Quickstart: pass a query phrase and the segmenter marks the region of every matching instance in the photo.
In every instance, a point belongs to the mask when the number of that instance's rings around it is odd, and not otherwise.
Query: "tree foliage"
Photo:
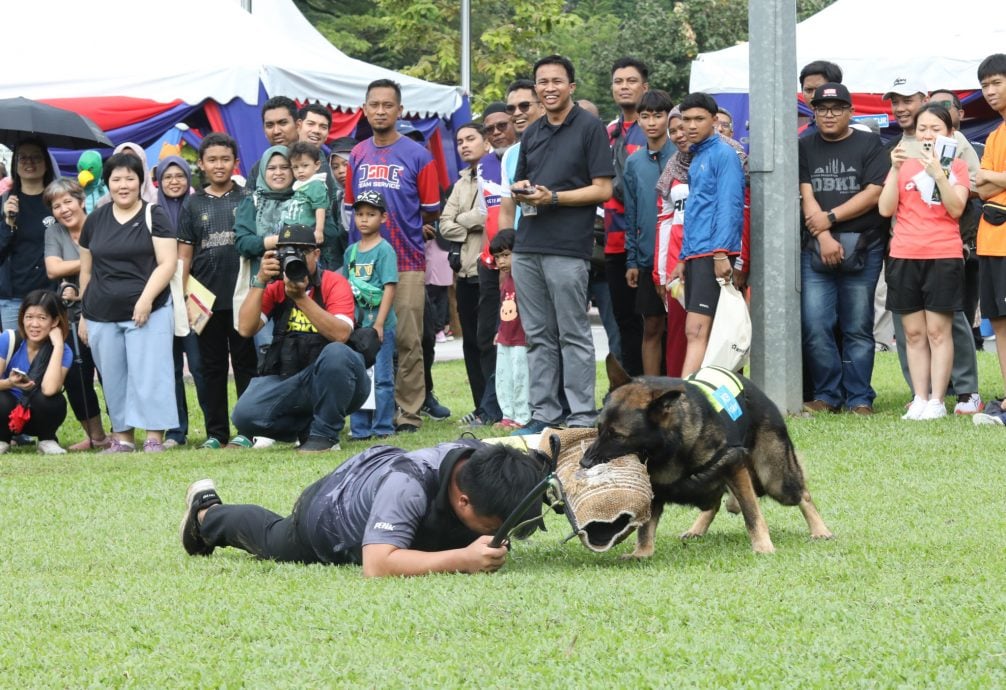
[[[619,56],[632,55],[650,66],[650,85],[667,90],[676,101],[687,92],[691,60],[700,52],[718,50],[748,39],[748,0],[471,0],[472,70],[472,98],[476,112],[489,101],[502,98],[509,82],[518,77],[527,77],[536,58],[557,52],[570,57],[577,69],[577,97],[595,101],[605,116],[614,115],[610,92],[610,66]],[[460,1],[448,0],[295,0],[296,4],[332,43],[355,57],[435,82],[460,84]],[[797,0],[798,21],[830,5],[835,0]]]

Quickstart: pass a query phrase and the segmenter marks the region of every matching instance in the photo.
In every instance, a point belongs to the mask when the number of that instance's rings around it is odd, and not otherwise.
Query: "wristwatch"
[[[554,206],[558,206],[559,204],[558,192],[556,191],[552,191],[551,194],[551,205]]]
[[[251,278],[250,287],[253,288],[264,289],[267,287],[267,283],[263,282],[264,281],[259,280],[257,274]]]
[[[833,225],[837,223],[837,220],[834,211],[830,211],[827,213],[827,217],[830,223]]]

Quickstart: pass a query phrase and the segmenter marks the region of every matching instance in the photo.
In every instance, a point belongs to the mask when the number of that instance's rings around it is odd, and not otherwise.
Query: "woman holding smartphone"
[[[963,248],[957,220],[964,210],[969,194],[969,178],[966,163],[960,158],[941,162],[940,138],[952,141],[953,125],[949,112],[941,105],[927,104],[915,116],[915,135],[922,145],[921,158],[909,158],[901,143],[891,153],[892,167],[886,179],[878,204],[880,215],[895,218],[893,237],[885,270],[888,286],[887,308],[901,318],[905,333],[907,359],[914,397],[903,420],[931,420],[947,415],[944,400],[952,368],[953,350],[951,331],[953,315],[963,304]]]
[[[39,437],[38,450],[44,454],[63,454],[67,452],[56,441],[56,432],[66,418],[66,399],[60,394],[74,356],[66,342],[69,330],[66,312],[55,293],[40,289],[27,293],[19,309],[16,334],[10,330],[0,333],[0,368],[4,372],[0,383],[0,454],[9,451],[14,426],[24,425],[15,432]]]

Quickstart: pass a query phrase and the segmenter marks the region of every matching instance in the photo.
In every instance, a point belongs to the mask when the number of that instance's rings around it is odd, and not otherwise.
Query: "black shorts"
[[[709,316],[714,316],[718,304],[721,288],[716,279],[713,256],[704,256],[686,260],[684,269],[685,289],[685,307],[687,312],[698,313]],[[732,266],[736,257],[729,257]]]
[[[1006,317],[1006,257],[994,256],[978,256],[979,270],[979,296],[982,316],[986,318],[993,318]]]
[[[666,316],[666,311],[663,302],[657,294],[652,277],[652,267],[643,267],[638,269],[638,276],[635,305],[635,313],[641,317]]]
[[[964,272],[963,259],[906,259],[888,258],[885,269],[885,276],[888,288],[886,306],[889,311],[900,314],[911,313],[925,310],[944,313],[952,313],[963,309],[964,289]]]

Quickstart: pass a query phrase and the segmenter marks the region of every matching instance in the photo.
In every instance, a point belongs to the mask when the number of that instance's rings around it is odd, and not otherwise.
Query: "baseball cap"
[[[278,236],[277,242],[277,246],[284,245],[298,245],[316,247],[316,243],[313,228],[302,224],[293,224],[291,225],[284,225]]]
[[[837,101],[845,104],[851,106],[852,102],[850,94],[848,90],[844,85],[834,82],[827,82],[816,89],[813,97],[810,103],[812,107],[822,102],[829,101]]]
[[[382,195],[378,191],[369,190],[360,193],[356,198],[353,204],[353,209],[355,209],[361,205],[368,205],[378,209],[383,212],[387,210],[385,202]]]
[[[891,87],[883,96],[883,100],[890,100],[894,95],[907,96],[911,96],[917,93],[928,94],[926,87],[921,81],[912,77],[896,77]]]
[[[425,141],[425,138],[421,132],[408,120],[401,119],[396,122],[396,131],[401,135],[411,138],[416,141],[421,143]]]
[[[340,137],[333,141],[330,146],[331,154],[338,155],[342,158],[347,160],[352,150],[358,142],[352,137]]]

